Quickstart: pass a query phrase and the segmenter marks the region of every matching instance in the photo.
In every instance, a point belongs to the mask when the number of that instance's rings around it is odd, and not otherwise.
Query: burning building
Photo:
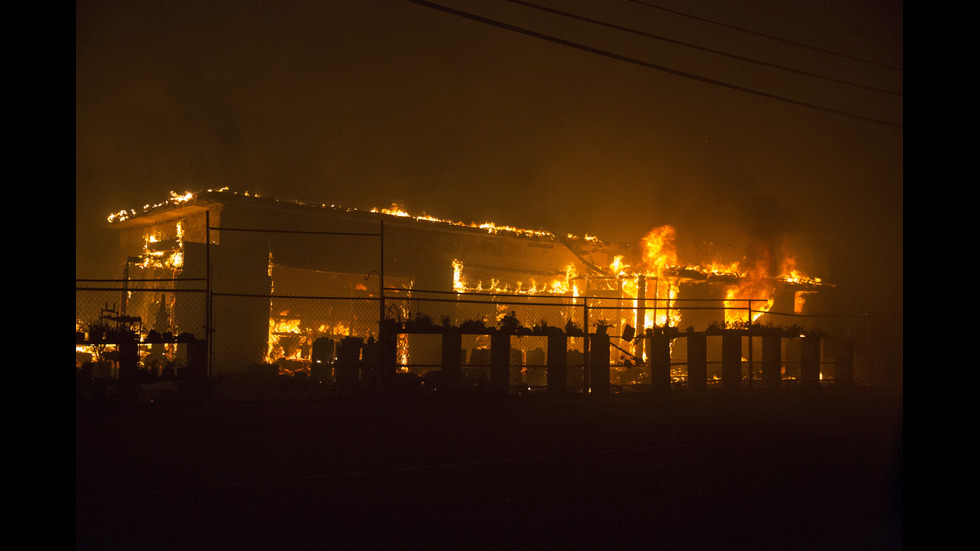
[[[592,236],[580,237],[492,224],[464,223],[408,214],[395,207],[370,211],[276,200],[221,190],[173,196],[163,203],[110,216],[110,227],[120,232],[119,264],[125,281],[172,279],[170,297],[123,295],[125,314],[159,320],[157,331],[187,332],[203,338],[210,327],[213,332],[213,367],[216,372],[237,372],[253,364],[308,365],[318,355],[317,342],[376,338],[380,320],[421,318],[459,325],[472,320],[495,326],[511,314],[519,325],[579,326],[590,332],[598,326],[620,337],[627,333],[642,335],[654,328],[749,324],[769,313],[801,311],[803,295],[817,291],[823,284],[790,271],[785,275],[763,274],[757,277],[735,265],[679,266],[672,242],[672,227],[656,228],[641,243],[641,248],[608,244]],[[642,364],[646,357],[642,339],[622,338],[614,353]],[[533,310],[514,306],[544,298],[558,298],[564,301]],[[493,307],[465,312],[465,298]],[[409,340],[402,340],[400,355],[408,357]],[[511,297],[497,303],[487,297]],[[527,359],[538,350],[524,350]]]

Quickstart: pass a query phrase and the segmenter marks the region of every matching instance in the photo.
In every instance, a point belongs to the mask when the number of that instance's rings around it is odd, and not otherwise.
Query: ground
[[[401,396],[388,398],[276,399],[216,400],[208,404],[154,404],[76,407],[76,549],[85,549],[689,549],[901,549],[902,543],[902,392],[901,387],[823,387],[593,396]]]

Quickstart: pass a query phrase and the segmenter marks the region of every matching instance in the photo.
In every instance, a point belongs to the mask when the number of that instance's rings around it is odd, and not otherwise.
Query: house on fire
[[[176,197],[156,206],[112,216],[108,225],[119,233],[119,263],[126,281],[174,280],[167,292],[128,293],[124,310],[147,321],[150,330],[189,333],[203,339],[206,326],[212,328],[213,368],[216,372],[237,372],[252,364],[288,359],[310,361],[312,343],[324,336],[337,339],[352,335],[367,340],[377,335],[380,318],[406,318],[422,313],[412,301],[423,294],[432,300],[426,315],[451,318],[457,324],[472,317],[459,301],[464,292],[503,293],[519,296],[582,296],[611,298],[620,310],[593,318],[621,329],[666,324],[707,324],[703,307],[694,321],[668,318],[663,306],[680,291],[714,309],[723,321],[726,309],[722,301],[738,276],[677,269],[670,274],[674,291],[660,291],[659,282],[615,273],[609,268],[616,258],[629,252],[628,247],[606,244],[598,240],[485,224],[468,224],[408,215],[396,210],[369,211],[290,202],[223,191],[208,191]],[[802,287],[784,281],[773,308],[793,312],[793,295]],[[523,324],[539,323],[550,315],[535,310]],[[668,300],[653,303],[653,317],[642,299]],[[548,324],[562,325],[562,316],[548,318]],[[207,308],[205,296],[213,296],[212,309]],[[379,301],[383,284],[385,302]]]
[[[203,288],[208,261],[212,266],[210,287],[215,296],[213,316],[216,370],[231,370],[270,359],[270,333],[275,333],[278,322],[314,317],[336,333],[367,337],[377,333],[379,315],[378,298],[382,272],[386,289],[448,291],[459,290],[460,278],[500,290],[529,290],[528,285],[544,285],[573,271],[579,274],[597,273],[597,267],[607,265],[615,248],[590,240],[556,236],[547,232],[450,222],[389,211],[374,212],[282,201],[222,191],[209,191],[173,199],[159,206],[112,217],[109,226],[119,232],[119,263],[128,279],[177,278],[171,327],[203,337],[206,311],[202,294],[189,292]],[[139,312],[136,295],[131,295],[128,313],[150,319],[151,311]],[[309,297],[332,297],[339,301],[313,300]],[[385,293],[397,298],[398,290]]]

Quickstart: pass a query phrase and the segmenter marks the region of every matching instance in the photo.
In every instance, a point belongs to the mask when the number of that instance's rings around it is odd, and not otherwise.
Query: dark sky
[[[790,241],[804,272],[837,284],[855,310],[879,318],[901,357],[903,272],[903,97],[903,75],[903,2],[899,0],[826,0],[821,2],[644,0],[658,8],[624,0],[539,0],[539,4],[731,55],[720,55],[504,2],[445,0],[442,4],[663,68],[613,59],[398,0],[310,2],[302,1],[76,1],[76,277],[106,277],[98,260],[110,236],[101,227],[108,213],[162,201],[169,193],[226,187],[272,197],[363,208],[400,203],[408,210],[454,220],[498,223],[594,235],[608,241],[636,242],[654,226],[675,224],[681,261],[694,263],[715,252],[725,260],[739,260],[755,240]],[[667,9],[858,58],[846,58],[672,13]],[[796,69],[800,74],[729,57],[738,56]]]

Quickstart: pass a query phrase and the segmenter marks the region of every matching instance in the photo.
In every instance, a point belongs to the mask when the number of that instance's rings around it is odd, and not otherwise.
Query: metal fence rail
[[[76,401],[101,401],[110,395],[134,397],[139,386],[180,388],[197,395],[206,390],[207,365],[206,350],[206,329],[203,315],[206,298],[203,280],[179,279],[132,279],[128,280],[76,280]]]
[[[463,365],[485,369],[489,337],[479,332],[481,328],[508,328],[513,332],[510,345],[511,379],[515,388],[539,388],[543,379],[537,369],[547,363],[547,347],[543,336],[547,329],[559,329],[570,335],[580,334],[588,327],[588,335],[607,335],[611,383],[624,388],[647,388],[650,384],[649,333],[670,333],[669,361],[671,382],[683,384],[688,382],[689,348],[687,342],[689,335],[700,335],[705,338],[705,368],[709,382],[721,382],[723,355],[721,335],[725,330],[740,332],[741,378],[747,384],[762,384],[764,351],[765,329],[778,329],[781,341],[778,346],[779,380],[801,381],[803,366],[802,337],[806,334],[820,334],[826,352],[819,361],[821,378],[834,379],[836,367],[846,358],[863,365],[867,363],[867,343],[866,320],[861,316],[809,316],[769,313],[761,309],[766,300],[744,300],[745,306],[726,308],[698,306],[703,300],[645,300],[642,309],[635,300],[612,297],[525,296],[454,293],[415,292],[410,296],[394,302],[403,316],[399,319],[406,327],[401,337],[409,352],[399,356],[399,368],[420,375],[437,368],[441,350],[439,339],[417,334],[427,326],[433,327],[436,335],[441,327],[469,327],[476,335],[464,335]],[[572,336],[568,350],[575,359],[569,365],[588,366],[590,339]],[[681,320],[682,326],[662,325],[663,320]],[[755,315],[756,323],[733,321]],[[646,321],[637,319],[645,311],[649,316]],[[659,311],[661,324],[653,323]]]
[[[385,289],[384,298],[227,293],[207,289],[202,280],[78,280],[76,287],[76,369],[88,368],[88,376],[121,379],[117,341],[95,340],[93,332],[130,331],[137,343],[137,368],[144,381],[161,380],[188,366],[188,348],[177,340],[206,341],[208,376],[226,379],[238,374],[260,374],[268,384],[286,377],[334,388],[346,377],[376,388],[378,374],[390,370],[398,377],[414,379],[418,385],[435,384],[446,374],[446,357],[459,355],[460,377],[474,386],[488,385],[499,362],[506,370],[506,391],[520,392],[550,389],[557,355],[561,355],[563,390],[577,392],[595,389],[595,372],[612,391],[654,390],[662,382],[654,369],[658,360],[664,365],[668,387],[692,388],[737,380],[744,386],[799,382],[807,379],[807,334],[820,336],[816,372],[821,380],[861,377],[869,361],[867,318],[860,316],[811,316],[763,311],[765,301],[743,300],[733,309],[720,300],[710,307],[699,301],[600,296],[525,295]],[[727,367],[723,334],[737,335],[737,368]],[[356,375],[342,375],[339,370],[345,354],[358,364]],[[506,359],[494,359],[494,344],[506,333]],[[556,331],[564,337],[560,350],[549,339]],[[389,332],[378,331],[381,312],[384,316]],[[658,338],[667,342],[664,354],[658,351]],[[459,333],[458,340],[446,341],[449,333]],[[756,316],[753,323],[738,321]]]

